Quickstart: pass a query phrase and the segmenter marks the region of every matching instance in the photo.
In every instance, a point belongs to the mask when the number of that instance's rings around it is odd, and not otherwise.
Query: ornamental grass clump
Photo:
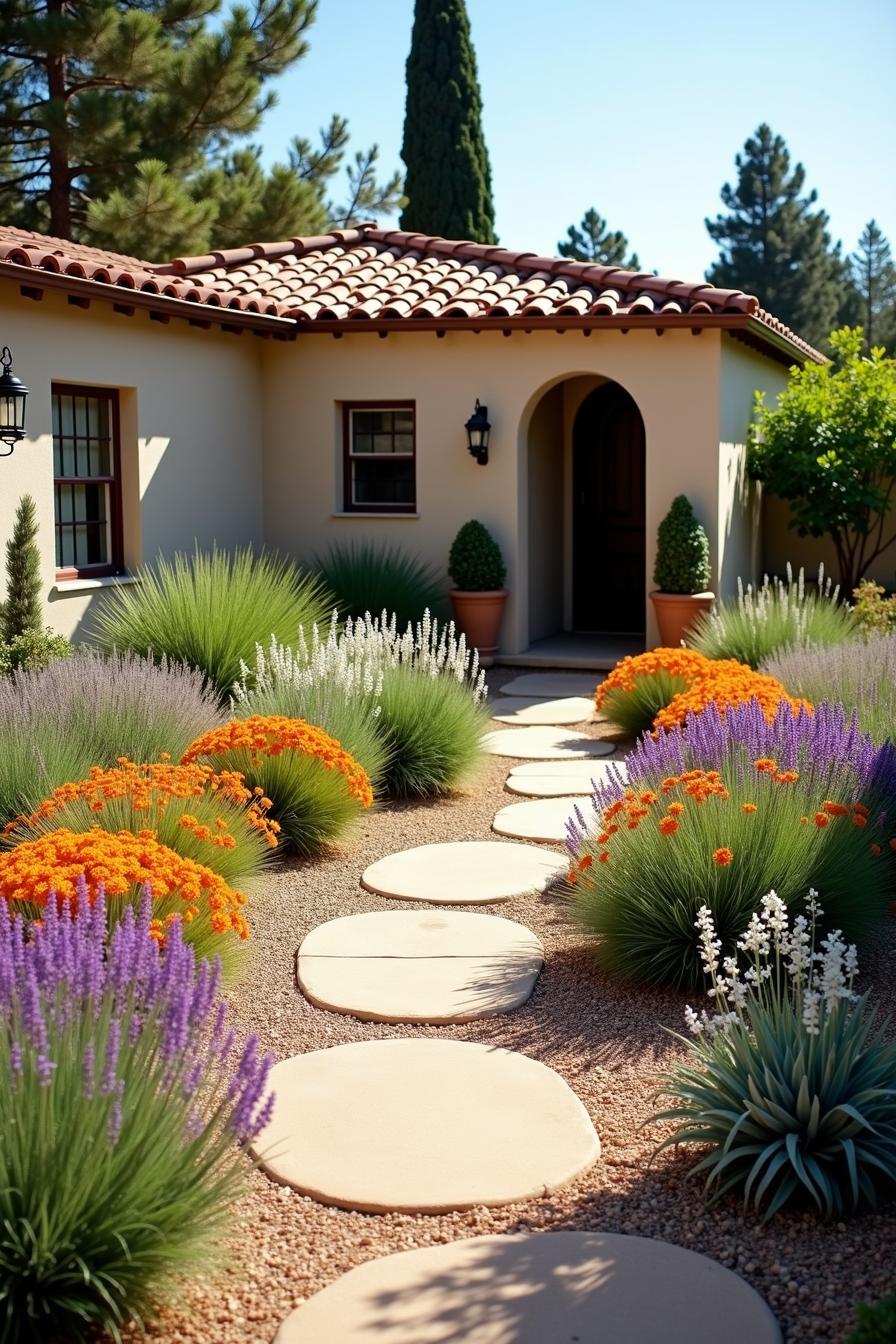
[[[1,844],[11,847],[61,827],[82,832],[97,826],[111,832],[149,830],[162,845],[213,870],[231,885],[246,886],[259,876],[277,842],[279,825],[266,815],[270,801],[247,787],[241,775],[235,772],[218,773],[202,764],[176,765],[166,761],[141,766],[123,758],[112,769],[93,768],[85,779],[61,785],[29,815],[20,817],[3,828]]]
[[[74,655],[37,671],[17,672],[9,679],[0,679],[0,826],[21,813],[32,813],[56,786],[85,777],[93,766],[112,767],[121,756],[138,761],[157,761],[166,753],[177,759],[197,735],[223,720],[214,695],[204,690],[202,674],[164,659],[159,664],[130,653],[107,656],[81,648]]]
[[[859,632],[859,626],[850,608],[840,601],[839,588],[824,578],[824,566],[819,567],[817,589],[807,589],[803,569],[795,580],[789,563],[786,581],[765,575],[761,587],[745,586],[739,578],[737,598],[717,603],[711,612],[699,613],[688,638],[691,645],[710,659],[735,659],[756,669],[776,652],[799,647],[836,645],[855,638]]]
[[[244,912],[245,896],[229,887],[217,873],[159,843],[152,831],[111,833],[98,826],[84,833],[58,828],[0,854],[0,904],[7,903],[30,919],[45,918],[48,910],[63,901],[78,902],[103,896],[111,923],[126,917],[128,907],[141,902],[143,890],[149,884],[153,893],[151,935],[163,944],[175,919],[182,922],[184,938],[200,956],[218,956],[228,977],[233,979],[242,964],[242,945],[250,935]]]
[[[878,742],[896,741],[896,632],[871,635],[864,641],[847,643],[828,648],[795,649],[776,654],[764,663],[763,670],[781,681],[791,693],[813,700],[825,697],[855,707],[860,726]]]
[[[745,1211],[752,1206],[766,1221],[788,1205],[808,1205],[826,1219],[841,1217],[896,1191],[896,1046],[870,1008],[867,994],[859,996],[853,988],[858,966],[855,946],[845,943],[839,928],[821,939],[817,931],[822,912],[815,890],[810,888],[807,910],[790,921],[787,906],[772,890],[734,947],[719,936],[709,908],[701,907],[696,920],[702,965],[712,984],[713,1012],[687,1010],[689,1059],[666,1076],[661,1092],[676,1103],[653,1119],[679,1121],[677,1131],[659,1147],[693,1143],[709,1150],[692,1171],[705,1177],[704,1192],[710,1204],[730,1194],[742,1197]]]
[[[144,1327],[192,1270],[205,1272],[229,1223],[229,1206],[240,1190],[248,1146],[268,1122],[274,1098],[266,1091],[272,1057],[260,1053],[254,1036],[240,1043],[217,994],[219,971],[183,942],[179,921],[172,923],[163,949],[152,939],[152,900],[147,893],[138,911],[128,909],[107,940],[107,915],[102,890],[91,903],[82,890],[75,906],[46,904],[41,925],[30,925],[0,901],[0,1338],[12,1344],[92,1340],[101,1329],[118,1340],[127,1321]]]
[[[332,544],[324,556],[315,556],[314,564],[328,592],[332,594],[341,618],[359,619],[368,614],[386,611],[394,614],[400,626],[421,620],[426,610],[437,610],[443,603],[442,585],[433,567],[401,546],[369,541]]]
[[[839,707],[819,706],[813,714],[782,706],[770,724],[758,702],[732,709],[722,721],[713,707],[657,739],[643,738],[627,759],[628,783],[613,778],[597,789],[590,807],[580,806],[569,822],[570,912],[575,922],[597,938],[596,957],[613,976],[638,982],[693,987],[701,985],[702,973],[691,930],[699,908],[708,907],[726,944],[743,935],[755,906],[755,892],[775,886],[784,901],[797,901],[813,880],[824,886],[830,917],[851,937],[858,938],[888,911],[892,851],[896,844],[896,751],[879,749]]]
[[[155,658],[173,658],[199,669],[225,702],[240,673],[241,661],[251,658],[257,643],[266,642],[273,633],[279,640],[293,637],[297,628],[324,619],[332,606],[319,578],[305,574],[292,563],[264,553],[255,555],[250,547],[227,552],[215,548],[208,552],[198,550],[192,555],[176,554],[172,562],[160,557],[154,565],[141,570],[139,584],[113,590],[96,615],[94,636],[98,644],[106,650],[128,650]]]
[[[298,854],[309,855],[343,836],[374,801],[369,777],[361,764],[328,732],[303,720],[276,715],[252,715],[245,719],[232,721],[198,738],[186,751],[181,764],[204,762],[218,771],[237,771],[251,787],[259,790],[277,818],[284,844]]]

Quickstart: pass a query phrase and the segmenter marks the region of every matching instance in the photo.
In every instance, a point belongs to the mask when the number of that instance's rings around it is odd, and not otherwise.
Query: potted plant
[[[715,594],[708,590],[710,575],[709,544],[707,535],[686,496],[678,495],[659,527],[657,551],[653,578],[658,590],[650,592],[659,628],[661,646],[672,647],[680,645],[698,613],[710,610]]]
[[[449,592],[456,621],[470,646],[478,650],[480,663],[484,667],[493,666],[507,593],[503,586],[506,575],[506,567],[498,545],[485,526],[473,519],[461,527],[452,544],[449,555],[449,574],[456,587]]]

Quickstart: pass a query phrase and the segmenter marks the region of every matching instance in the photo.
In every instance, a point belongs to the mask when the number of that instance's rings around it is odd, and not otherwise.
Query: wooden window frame
[[[111,447],[112,475],[83,477],[71,476],[56,476],[54,463],[54,559],[58,522],[55,516],[55,485],[60,484],[104,484],[108,486],[109,528],[111,556],[108,562],[82,566],[74,566],[56,569],[56,581],[96,578],[119,575],[124,572],[121,465],[120,407],[118,389],[94,386],[53,382],[51,386],[51,399],[60,396],[79,396],[106,400],[110,407]],[[54,451],[56,437],[54,432],[53,437]]]
[[[343,446],[343,509],[346,513],[369,514],[402,514],[413,515],[418,512],[417,493],[416,445],[417,441],[417,417],[415,400],[383,399],[342,402]],[[413,465],[414,479],[414,502],[409,504],[356,504],[352,498],[353,475],[352,462],[356,457],[375,458],[376,454],[352,454],[351,412],[366,410],[411,411],[413,418],[411,454],[390,454],[393,460],[398,459],[405,460],[409,457]]]

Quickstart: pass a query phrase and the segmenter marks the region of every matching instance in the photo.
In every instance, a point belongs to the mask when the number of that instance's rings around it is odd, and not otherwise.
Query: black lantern
[[[9,348],[4,346],[0,355],[2,370],[0,377],[0,443],[6,447],[0,449],[0,456],[10,455],[13,451],[15,444],[24,437],[25,405],[29,389],[11,372],[12,358]]]
[[[481,405],[477,398],[473,415],[468,419],[465,426],[468,450],[480,465],[485,465],[488,461],[488,446],[491,427],[487,417],[487,407]]]

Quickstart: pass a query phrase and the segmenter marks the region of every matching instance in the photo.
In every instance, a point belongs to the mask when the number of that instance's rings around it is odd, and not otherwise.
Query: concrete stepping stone
[[[514,725],[569,725],[593,721],[595,709],[593,698],[571,697],[556,699],[534,699],[510,696],[500,696],[489,703],[491,716],[498,721]]]
[[[496,814],[491,829],[497,834],[517,839],[556,843],[563,843],[567,837],[566,822],[573,814],[577,806],[585,813],[586,817],[594,815],[590,803],[574,796],[564,796],[557,798],[539,799],[507,805]]]
[[[484,904],[541,891],[566,872],[567,864],[554,852],[527,845],[493,841],[462,841],[424,845],[384,857],[368,867],[361,877],[361,885],[368,891],[386,898],[452,904]]]
[[[275,1344],[459,1344],[650,1344],[747,1344],[780,1344],[782,1336],[773,1314],[760,1295],[738,1275],[705,1256],[659,1240],[618,1234],[559,1231],[469,1238],[389,1255],[353,1268],[297,1308],[281,1325]]]
[[[606,674],[598,672],[534,672],[517,676],[500,688],[500,695],[545,698],[570,697],[582,696],[590,699],[592,703],[596,687],[604,678]]]
[[[571,760],[605,756],[613,753],[615,744],[552,727],[523,727],[497,730],[485,735],[481,742],[486,754],[531,760]]]
[[[297,956],[297,981],[302,992],[315,1006],[373,1021],[421,1023],[444,1023],[466,1021],[510,1011],[529,999],[543,963],[543,948],[535,934],[519,923],[495,916],[457,911],[405,910],[367,913],[338,918],[316,927],[303,941]]]
[[[562,1186],[593,1165],[600,1153],[600,1142],[584,1106],[561,1077],[545,1065],[522,1054],[479,1043],[419,1038],[357,1042],[294,1057],[275,1064],[269,1080],[276,1097],[272,1120],[252,1145],[272,1177],[323,1203],[360,1211],[437,1213],[480,1206],[493,1207],[540,1196]],[[339,1333],[319,1335],[318,1340],[339,1340]]]
[[[505,781],[505,789],[520,796],[548,798],[574,795],[579,797],[592,795],[594,783],[603,783],[612,777],[612,770],[617,770],[624,780],[628,777],[625,762],[622,757],[618,760],[552,761],[527,763],[513,768]]]

